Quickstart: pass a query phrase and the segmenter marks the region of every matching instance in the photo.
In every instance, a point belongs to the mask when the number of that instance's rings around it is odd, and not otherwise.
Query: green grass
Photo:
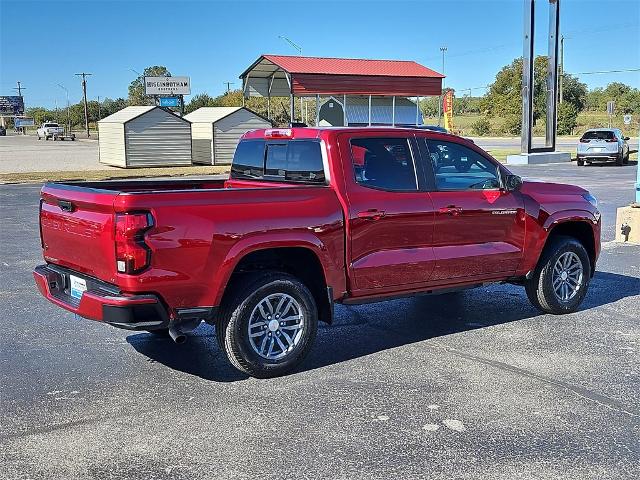
[[[574,135],[578,136],[584,131],[590,128],[597,128],[608,127],[608,116],[606,113],[594,112],[582,112],[578,114],[577,126],[574,130]],[[468,136],[474,136],[471,125],[484,116],[477,114],[466,114],[464,115],[454,115],[453,120],[455,130],[461,130],[461,135]],[[614,116],[612,123],[613,128],[620,128],[626,136],[633,137],[638,136],[639,120],[640,115],[635,114],[631,125],[624,125],[622,115]],[[491,134],[487,136],[513,136],[504,133],[502,130],[504,119],[497,117],[489,118],[491,129]],[[543,119],[534,128],[534,136],[544,136],[545,123]],[[438,124],[438,118],[436,117],[424,117],[424,124]]]

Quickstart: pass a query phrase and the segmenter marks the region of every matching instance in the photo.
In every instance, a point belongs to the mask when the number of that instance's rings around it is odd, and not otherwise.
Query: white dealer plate
[[[81,299],[82,295],[87,289],[86,280],[72,275],[70,275],[70,293],[73,298]]]

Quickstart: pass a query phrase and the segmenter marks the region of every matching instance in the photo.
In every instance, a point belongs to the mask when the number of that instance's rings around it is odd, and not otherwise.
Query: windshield
[[[44,124],[44,127],[58,127],[60,126],[56,123],[48,123]]]
[[[614,131],[589,131],[584,133],[582,139],[589,140],[603,140],[614,139]]]

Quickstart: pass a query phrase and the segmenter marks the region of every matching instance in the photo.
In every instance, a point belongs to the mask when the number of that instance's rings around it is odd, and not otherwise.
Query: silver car
[[[580,139],[577,149],[577,162],[578,166],[598,162],[615,161],[616,165],[622,165],[628,163],[629,159],[629,147],[627,143],[630,137],[625,137],[620,129],[610,128],[588,129]]]

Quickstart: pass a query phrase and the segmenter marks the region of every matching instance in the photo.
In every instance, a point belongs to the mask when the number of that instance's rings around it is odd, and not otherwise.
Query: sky
[[[65,91],[56,85],[61,84],[68,88],[71,103],[78,102],[82,96],[80,79],[73,74],[80,72],[92,73],[88,80],[88,99],[126,97],[128,84],[148,65],[166,65],[172,74],[191,76],[192,94],[205,93],[215,96],[225,92],[224,82],[234,82],[231,88],[240,88],[239,75],[261,55],[266,53],[297,55],[298,51],[278,36],[286,36],[302,48],[302,55],[315,56],[414,60],[442,73],[441,45],[447,47],[444,69],[445,85],[460,90],[471,88],[474,96],[483,94],[500,68],[522,55],[523,0],[321,1],[266,1],[112,0],[64,1],[0,0],[0,95],[15,95],[16,80],[22,81],[26,106],[65,104]],[[640,68],[640,0],[561,0],[561,31],[564,36],[565,72],[573,73]],[[618,81],[640,88],[640,71],[621,73],[578,75],[590,88],[606,86],[609,82]],[[547,33],[546,0],[537,0],[537,35],[540,40]],[[546,41],[536,42],[536,53],[546,54]]]

